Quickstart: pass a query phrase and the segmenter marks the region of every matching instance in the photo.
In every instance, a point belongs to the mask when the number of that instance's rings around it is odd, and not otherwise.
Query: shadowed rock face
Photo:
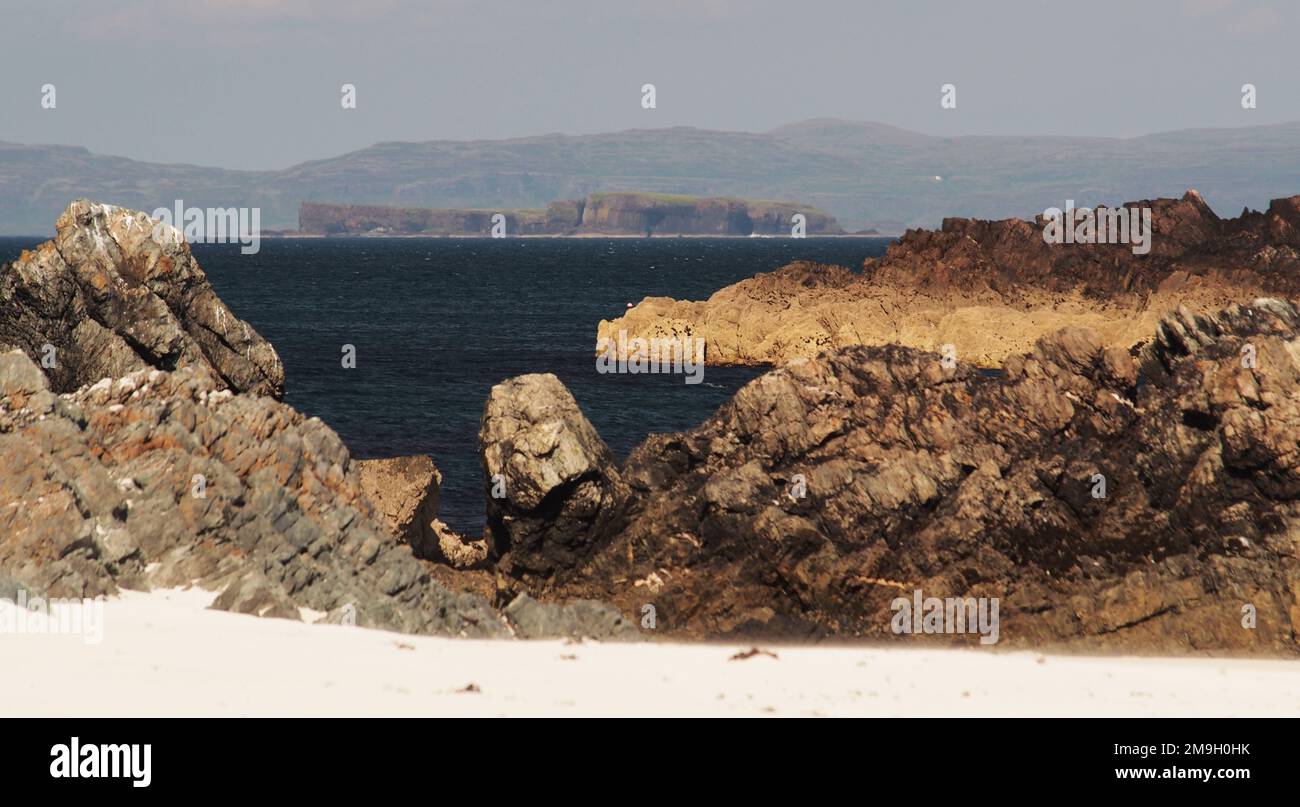
[[[144,368],[171,370],[189,367],[210,368],[221,387],[278,397],[283,393],[284,370],[273,348],[246,323],[238,319],[216,295],[177,229],[157,224],[140,212],[79,200],[71,204],[57,222],[57,236],[0,269],[0,344],[18,347],[43,366],[54,392],[68,392],[107,377],[117,377]]]
[[[1002,642],[1023,645],[1077,644],[1135,651],[1219,650],[1296,653],[1300,622],[1300,571],[1295,542],[1300,530],[1300,348],[1296,341],[1300,315],[1290,303],[1266,300],[1201,317],[1184,310],[1164,318],[1141,358],[1104,344],[1095,332],[1070,327],[1041,338],[1030,353],[1009,357],[997,378],[962,363],[947,369],[937,355],[900,347],[853,347],[794,362],[755,379],[695,431],[651,437],[619,468],[597,468],[590,484],[628,486],[608,529],[567,535],[566,552],[540,552],[554,562],[548,592],[610,600],[627,613],[653,603],[660,629],[703,637],[747,633],[892,638],[893,600],[902,596],[999,598]],[[1257,628],[1242,627],[1245,607],[1257,614]]]
[[[1134,202],[1130,207],[1151,209],[1153,231],[1148,255],[1134,255],[1131,244],[1045,244],[1042,221],[947,219],[940,230],[910,230],[880,258],[866,260],[860,275],[841,268],[798,262],[724,288],[702,303],[649,297],[619,318],[598,324],[598,339],[626,331],[629,337],[704,338],[709,363],[766,364],[811,357],[834,346],[898,344],[931,351],[951,344],[962,361],[997,368],[1007,357],[1028,351],[1039,337],[1070,325],[1094,329],[1105,345],[1129,349],[1150,339],[1164,313],[1181,305],[1200,313],[1215,312],[1236,301],[1267,295],[1300,296],[1300,196],[1275,200],[1265,212],[1245,212],[1237,219],[1220,219],[1193,190],[1182,198]]]

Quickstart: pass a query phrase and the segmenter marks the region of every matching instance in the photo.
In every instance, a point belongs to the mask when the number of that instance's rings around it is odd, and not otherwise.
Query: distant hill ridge
[[[164,165],[95,154],[81,147],[0,143],[0,233],[42,234],[74,197],[110,198],[138,210],[172,206],[177,199],[198,207],[260,206],[264,228],[293,229],[302,202],[460,209],[542,209],[556,199],[581,199],[594,192],[627,191],[745,199],[794,199],[827,212],[849,231],[869,226],[896,233],[908,227],[934,227],[951,214],[983,218],[1029,217],[1073,198],[1082,206],[1179,194],[1195,186],[1221,215],[1234,215],[1244,207],[1259,209],[1300,187],[1300,123],[1221,129],[1194,129],[1126,139],[1058,136],[931,136],[877,123],[819,119],[790,124],[760,134],[678,127],[575,136],[554,134],[494,141],[385,142],[333,158],[306,162],[278,171],[240,171],[181,164]]]

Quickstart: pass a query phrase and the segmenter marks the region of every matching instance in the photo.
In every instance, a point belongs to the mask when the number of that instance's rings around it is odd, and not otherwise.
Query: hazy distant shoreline
[[[1231,215],[1295,192],[1294,176],[1300,175],[1300,122],[1211,130],[1180,130],[1127,139],[1041,136],[938,137],[876,123],[814,119],[758,133],[675,127],[584,135],[541,135],[520,140],[388,142],[332,157],[265,171],[230,171],[219,167],[141,162],[66,146],[1,143],[0,234],[45,233],[73,196],[107,199],[145,211],[180,200],[191,207],[259,207],[264,228],[297,231],[302,200],[344,199],[354,206],[481,210],[486,201],[505,210],[541,209],[554,200],[633,187],[652,194],[697,193],[741,199],[793,199],[818,207],[851,233],[872,228],[897,234],[911,227],[938,228],[947,215],[986,219],[1029,218],[1070,198],[1082,205],[1174,195],[1195,186],[1220,215]],[[1225,155],[1250,155],[1250,159],[1223,171]],[[1082,163],[1093,172],[1083,185],[1072,170]]]

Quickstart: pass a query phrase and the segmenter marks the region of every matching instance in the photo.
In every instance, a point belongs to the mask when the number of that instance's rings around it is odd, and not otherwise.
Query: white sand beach
[[[829,646],[759,646],[770,653],[732,660],[750,644],[621,644],[459,640],[413,636],[344,626],[307,624],[206,610],[214,594],[193,589],[124,593],[104,602],[102,642],[88,643],[83,636],[12,634],[0,637],[7,664],[0,666],[0,714],[87,716],[140,715],[185,716],[211,715],[588,716],[931,716],[1074,715],[1079,716],[1300,715],[1300,663],[1280,660],[1086,657],[1017,652]]]

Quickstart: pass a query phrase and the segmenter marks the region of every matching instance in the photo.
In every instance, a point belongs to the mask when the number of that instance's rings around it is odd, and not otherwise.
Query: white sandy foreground
[[[0,715],[219,715],[394,715],[405,716],[484,715],[970,716],[985,715],[1300,715],[1300,662],[1243,659],[1078,657],[1004,652],[869,647],[760,645],[774,654],[731,660],[750,644],[621,644],[462,640],[421,637],[344,626],[307,624],[206,610],[214,594],[194,589],[124,594],[104,602],[102,642],[90,645],[83,636],[11,634],[0,636]]]

